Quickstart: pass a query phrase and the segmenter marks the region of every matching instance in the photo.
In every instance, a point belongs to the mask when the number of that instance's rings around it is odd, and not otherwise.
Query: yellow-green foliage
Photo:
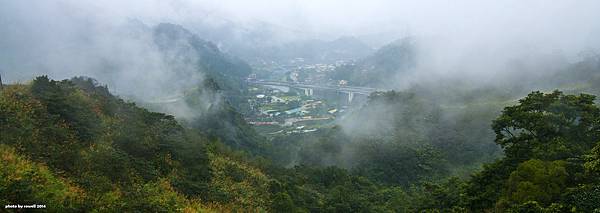
[[[74,85],[69,81],[53,81],[41,76],[28,85],[10,85],[0,91],[0,204],[45,204],[49,210],[56,212],[70,211],[99,212],[198,212],[224,208],[211,204],[206,207],[197,199],[188,199],[181,190],[184,186],[202,183],[202,172],[208,173],[208,160],[203,165],[202,138],[188,139],[182,129],[172,117],[142,109],[108,94],[102,95],[102,88],[92,85],[85,90]]]
[[[84,191],[67,180],[56,176],[44,165],[32,162],[15,153],[14,149],[6,145],[0,144],[0,200],[0,205],[19,204],[23,205],[40,204],[46,205],[47,210],[57,212],[82,210],[89,206],[91,212],[114,212],[123,210],[177,212],[215,212],[228,209],[216,204],[203,205],[199,200],[188,200],[182,195],[176,192],[168,181],[164,179],[134,187],[135,191],[124,193],[118,188],[96,197],[88,195]]]
[[[566,170],[564,161],[544,161],[536,159],[532,159],[520,164],[516,170],[511,173],[508,181],[506,198],[500,200],[498,205],[503,206],[505,201],[516,203],[518,204],[530,201],[535,201],[542,204],[549,205],[552,201],[557,199],[564,190],[568,174]]]
[[[226,195],[229,207],[225,208],[239,208],[247,210],[252,209],[258,211],[267,209],[269,204],[269,186],[270,178],[261,171],[248,165],[230,158],[213,154],[210,157],[210,163],[213,174],[211,184],[215,191]],[[221,208],[219,203],[214,208]]]
[[[80,208],[85,198],[85,193],[79,188],[71,184],[66,180],[57,177],[49,171],[47,167],[40,164],[34,163],[15,153],[14,149],[6,145],[0,144],[0,196],[0,205],[17,204],[25,205],[38,204],[44,204],[51,211],[62,211],[78,209]]]
[[[600,174],[600,142],[598,142],[596,146],[592,149],[591,153],[585,157],[587,161],[584,165],[586,172],[587,172],[591,175],[595,175]]]
[[[91,202],[92,206],[91,212],[147,212],[222,212],[217,209],[223,209],[216,205],[205,205],[200,200],[194,199],[189,199],[174,190],[170,182],[164,178],[157,181],[133,186],[131,191],[125,191],[117,187],[111,191],[103,194]]]
[[[68,130],[68,125],[63,122],[55,123],[48,120],[46,110],[41,102],[32,97],[29,91],[29,87],[24,85],[15,85],[6,88],[1,91],[0,100],[0,115],[4,120],[2,137],[0,141],[18,145],[16,148],[20,150],[25,149],[29,149],[34,152],[44,152],[39,145],[46,143],[50,139],[55,138],[48,138],[44,134],[45,130],[59,129]],[[62,138],[63,143],[74,143],[75,137],[71,132],[65,131]],[[58,133],[55,135],[58,137]]]

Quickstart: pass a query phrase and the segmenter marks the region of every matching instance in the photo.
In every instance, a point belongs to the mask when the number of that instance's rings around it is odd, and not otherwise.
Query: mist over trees
[[[593,1],[414,2],[381,0],[369,1],[204,1],[90,1],[60,0],[31,3],[18,1],[0,2],[0,206],[42,204],[51,212],[529,212],[600,212],[600,54],[600,3]]]

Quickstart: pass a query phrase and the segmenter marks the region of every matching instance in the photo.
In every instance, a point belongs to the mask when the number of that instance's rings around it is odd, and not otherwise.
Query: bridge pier
[[[351,104],[354,99],[355,93],[356,92],[346,91],[342,91],[337,94],[343,94],[344,99],[345,99],[347,104]]]
[[[315,91],[311,88],[303,88],[305,96],[313,96],[314,92]]]
[[[354,98],[354,93],[353,92],[349,92],[348,95],[348,103],[351,103]]]

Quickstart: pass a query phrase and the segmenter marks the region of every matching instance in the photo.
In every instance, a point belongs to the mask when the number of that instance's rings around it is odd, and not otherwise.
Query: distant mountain
[[[229,47],[228,51],[242,58],[250,63],[268,61],[274,61],[280,63],[287,63],[295,59],[302,58],[305,63],[332,63],[341,60],[347,61],[361,58],[373,53],[373,48],[358,39],[354,37],[341,37],[331,41],[316,39],[302,39],[283,43],[273,42],[266,42],[254,41],[251,37],[246,44],[239,44],[235,47]]]
[[[208,77],[213,78],[221,89],[228,91],[239,92],[244,86],[242,80],[251,73],[251,68],[247,63],[240,59],[224,53],[220,51],[218,47],[213,43],[202,39],[181,26],[167,23],[161,23],[153,28],[153,38],[160,51],[165,54],[167,59],[172,63],[177,63],[181,62],[194,64],[199,72],[204,72]]]
[[[339,38],[329,37],[326,39],[314,39],[318,37],[323,38],[310,30],[288,26],[281,25],[270,22],[258,20],[236,20],[213,13],[206,12],[204,17],[198,20],[182,23],[189,31],[194,33],[203,39],[210,41],[216,45],[222,52],[234,55],[250,63],[268,61],[285,62],[297,58],[303,58],[311,63],[319,63],[332,62],[338,60],[347,60],[365,57],[373,52],[371,46],[365,43],[364,36],[359,37],[343,36]]]
[[[391,43],[380,48],[372,54],[356,61],[356,63],[346,65],[338,67],[334,73],[332,73],[330,77],[337,80],[348,80],[350,84],[364,86],[376,86],[384,84],[395,77],[400,73],[406,72],[415,67],[416,65],[416,49],[414,39],[406,38]]]
[[[153,27],[153,35],[154,41],[168,63],[177,64],[192,64],[191,69],[204,74],[204,80],[185,90],[182,98],[170,103],[156,103],[148,105],[160,111],[171,112],[185,116],[189,114],[194,119],[184,118],[187,124],[207,135],[219,138],[222,142],[235,148],[243,148],[247,151],[257,151],[257,144],[260,138],[235,109],[241,103],[247,101],[242,97],[246,87],[244,79],[250,74],[251,68],[247,63],[240,59],[222,52],[214,43],[200,39],[199,36],[178,25],[163,23]],[[184,108],[185,112],[178,112]],[[174,72],[181,72],[179,69]],[[186,69],[191,67],[182,67]]]
[[[557,85],[563,89],[567,91],[584,92],[593,94],[600,95],[600,56],[596,55],[592,56],[589,56],[578,62],[572,64],[563,70],[543,80],[550,82],[554,85]]]
[[[204,19],[184,24],[189,30],[197,34],[203,39],[214,42],[223,52],[237,56],[249,62],[269,60],[280,51],[274,51],[282,44],[302,40],[306,40],[312,37],[309,32],[303,29],[298,29],[258,20],[234,20],[214,14],[207,14]]]
[[[297,58],[303,58],[306,63],[331,63],[340,60],[350,60],[362,58],[372,53],[373,49],[355,37],[342,37],[331,41],[317,40],[315,39],[290,42],[273,48],[270,56],[266,56],[282,62],[285,62]]]

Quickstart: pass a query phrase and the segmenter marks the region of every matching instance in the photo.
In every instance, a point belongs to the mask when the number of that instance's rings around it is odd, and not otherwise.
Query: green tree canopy
[[[600,109],[594,104],[595,96],[586,94],[574,95],[565,95],[559,91],[546,94],[539,92],[533,92],[523,99],[519,100],[519,105],[504,108],[500,117],[493,121],[492,127],[496,134],[496,143],[502,146],[508,159],[521,162],[531,158],[536,158],[546,160],[556,160],[577,157],[593,147],[600,138]]]

